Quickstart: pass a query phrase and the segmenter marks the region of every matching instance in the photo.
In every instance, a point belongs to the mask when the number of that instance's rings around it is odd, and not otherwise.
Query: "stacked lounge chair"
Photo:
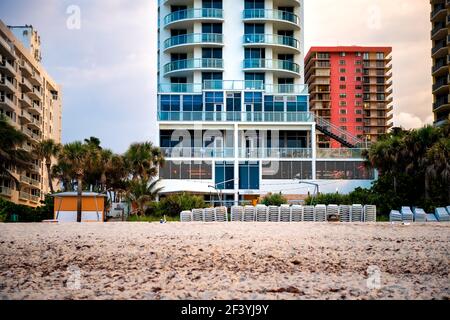
[[[276,206],[269,206],[267,210],[268,212],[268,221],[271,222],[280,222],[280,207]]]
[[[402,222],[402,215],[399,211],[395,210],[391,210],[390,215],[390,222]]]
[[[347,205],[340,205],[339,208],[340,221],[343,222],[350,222],[351,220],[351,207]]]
[[[214,222],[215,220],[215,209],[213,208],[205,208],[203,212],[203,221],[206,222]]]
[[[303,209],[303,221],[308,222],[313,222],[316,220],[315,217],[315,207],[313,206],[304,206]]]
[[[268,210],[267,206],[263,205],[257,205],[256,208],[256,221],[259,222],[267,222],[268,220]]]
[[[426,214],[424,210],[420,208],[413,208],[414,217],[414,221],[417,222],[426,222]]]
[[[332,219],[339,218],[339,206],[337,205],[328,205],[327,208],[327,212],[326,210],[327,216],[326,220],[329,221]]]
[[[326,220],[326,209],[327,211],[326,205],[316,205],[315,210],[315,220],[313,221],[320,222],[325,222]]]
[[[359,204],[355,204],[351,206],[351,222],[362,222],[363,220],[363,206]]]
[[[450,206],[447,206],[446,209],[449,215],[450,215]]]
[[[291,216],[291,207],[288,205],[281,205],[280,210],[280,222],[290,222],[292,221]]]
[[[413,212],[412,212],[410,207],[403,206],[401,209],[402,219],[403,222],[412,222],[414,221],[414,217]]]
[[[435,214],[426,214],[426,221],[429,222],[438,222],[438,220]]]
[[[215,221],[220,222],[228,222],[228,211],[226,207],[216,207],[215,210]]]
[[[182,213],[181,211],[180,217],[180,221],[183,222],[192,222],[193,220],[193,216],[191,211],[183,211]]]
[[[203,215],[204,209],[193,209],[192,211],[193,221],[198,222],[204,221],[203,219]]]
[[[293,205],[291,208],[291,222],[299,222],[304,221],[304,207],[303,207],[299,205]]]
[[[235,222],[238,221],[243,221],[244,208],[241,206],[233,206],[231,209],[231,221]]]
[[[255,207],[253,206],[245,206],[244,209],[243,220],[241,221],[248,222],[254,222],[255,220]]]
[[[440,207],[442,208],[436,208],[435,213],[435,215],[438,221],[441,222],[446,222],[450,221],[450,216],[447,211],[446,208]]]
[[[364,206],[364,222],[376,222],[377,216],[377,211],[376,206],[372,205],[368,205]]]

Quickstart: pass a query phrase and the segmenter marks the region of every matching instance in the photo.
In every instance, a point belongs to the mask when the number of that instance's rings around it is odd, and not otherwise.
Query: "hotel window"
[[[358,93],[359,94],[355,94],[355,98],[357,99],[361,99],[363,97],[362,94]]]
[[[265,1],[263,0],[245,0],[245,9],[264,9],[264,5]]]
[[[345,115],[347,114],[347,110],[345,109],[340,109],[339,112],[340,114]]]
[[[346,61],[344,60],[340,60],[339,63],[339,65],[343,66],[341,65],[346,65]]]
[[[363,56],[364,61],[365,60],[369,60],[369,53],[364,53]]]
[[[362,65],[362,61],[360,60],[356,60],[355,63],[355,65]]]
[[[256,190],[260,188],[259,177],[259,162],[244,162],[239,164],[239,189],[244,190]]]
[[[357,126],[356,129],[358,131],[363,131],[363,127],[359,126]]]
[[[346,90],[346,85],[340,85],[340,89],[342,90]]]
[[[283,161],[277,162],[262,162],[262,179],[267,180],[293,180],[296,176],[301,179],[305,179],[307,180],[312,179],[312,162],[308,161]]]
[[[361,118],[356,118],[356,120],[354,121],[359,122],[363,122],[363,119]]]
[[[340,96],[341,99],[343,99],[347,98],[347,94],[343,93],[341,93]]]
[[[340,68],[340,73],[346,73],[346,69],[344,68]]]
[[[355,81],[359,82],[362,81],[362,77],[358,77],[360,76],[356,77],[355,76]]]
[[[230,190],[234,189],[234,162],[216,162],[215,173],[215,182],[217,186],[217,189],[222,190]]]
[[[356,68],[355,73],[362,73],[362,69],[358,68]]]
[[[340,81],[346,81],[346,77],[345,76],[341,76],[340,79]]]
[[[340,118],[340,122],[342,123],[346,123],[347,121],[347,119],[345,118]]]
[[[360,115],[362,114],[362,110],[360,109],[355,109],[355,114]]]
[[[344,131],[347,131],[347,126],[340,126],[340,129]],[[342,137],[345,138],[345,135]]]
[[[376,56],[377,60],[383,60],[385,57],[384,53],[377,53]]]
[[[339,57],[345,57],[346,55],[346,53],[345,52],[341,52],[339,55],[341,56]]]
[[[208,180],[212,179],[212,162],[203,162],[199,163],[195,161],[166,161],[165,165],[159,169],[159,174],[161,179],[172,180]]]
[[[362,90],[362,85],[355,85],[355,90]]]
[[[202,3],[202,7],[205,8],[210,8],[221,9],[223,8],[222,1],[223,0],[203,0]]]
[[[374,179],[374,170],[370,170],[366,169],[364,162],[358,161],[318,161],[316,164],[317,179],[336,180],[370,180]]]
[[[355,57],[361,57],[362,56],[361,52],[357,52],[355,55],[357,56]]]
[[[342,106],[347,106],[347,102],[345,101],[340,101],[339,105]]]

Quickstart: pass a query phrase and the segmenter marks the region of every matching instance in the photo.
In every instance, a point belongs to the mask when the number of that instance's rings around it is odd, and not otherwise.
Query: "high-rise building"
[[[351,46],[349,47],[312,47],[305,58],[305,75],[306,81],[309,86],[310,100],[310,108],[316,115],[326,119],[343,130],[365,141],[374,142],[392,126],[392,71],[391,55],[392,47],[363,47]],[[321,133],[317,136],[319,147],[328,148],[338,148],[342,144]]]
[[[27,142],[20,147],[27,151],[31,151],[34,145],[43,139],[52,139],[59,143],[61,139],[61,118],[62,114],[61,92],[60,88],[46,72],[40,63],[41,58],[40,51],[40,42],[38,34],[31,26],[16,27],[8,27],[0,20],[0,113],[6,117],[12,125],[27,136]],[[49,192],[49,186],[47,173],[44,162],[34,158],[28,170],[21,171],[17,168],[9,168],[15,179],[0,178],[0,196],[16,203],[31,206],[40,205],[40,201],[44,199],[44,195]]]
[[[166,157],[166,164],[160,171],[162,194],[186,192],[203,195],[212,200],[219,198],[230,203],[241,201],[253,201],[270,192],[283,192],[289,199],[298,200],[316,189],[312,184],[300,184],[299,181],[319,184],[322,192],[350,191],[359,186],[370,186],[375,174],[366,170],[361,159],[360,140],[309,112],[308,89],[304,83],[303,70],[303,0],[159,0],[158,63],[158,125],[161,148]],[[316,149],[315,130],[321,130],[345,143],[353,149]]]
[[[450,68],[450,35],[449,31],[450,25],[450,0],[431,0],[431,18],[432,26],[431,37],[433,45],[432,46],[432,53],[433,65],[432,69],[433,83],[432,92],[433,90],[433,108],[435,124],[439,125],[450,119],[450,105],[449,101],[450,93]]]

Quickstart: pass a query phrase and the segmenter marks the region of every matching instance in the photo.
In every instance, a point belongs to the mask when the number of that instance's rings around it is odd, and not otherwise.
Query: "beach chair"
[[[246,222],[254,222],[255,220],[255,207],[253,206],[245,206],[244,208],[243,221]]]
[[[363,220],[363,206],[360,204],[355,204],[351,206],[351,222],[362,222]]]
[[[257,205],[256,208],[256,219],[254,219],[258,222],[267,222],[268,220],[268,210],[267,206],[263,205]]]
[[[214,222],[215,220],[215,209],[213,208],[205,208],[203,212],[203,222]]]
[[[446,209],[449,215],[450,215],[450,206],[447,206]]]
[[[291,222],[299,222],[304,221],[303,216],[303,207],[299,205],[293,205],[291,208]]]
[[[232,222],[236,222],[239,221],[239,222],[243,221],[244,209],[242,206],[232,206],[231,211],[231,220]]]
[[[280,222],[290,222],[292,221],[291,214],[291,207],[288,205],[281,205],[280,210]]]
[[[327,208],[326,205],[324,205],[318,204],[320,205],[316,205],[314,209],[315,222],[325,222],[326,220],[326,212]]]
[[[225,207],[216,207],[215,210],[215,221],[220,222],[228,222],[228,209]]]
[[[340,205],[339,208],[340,221],[343,222],[350,222],[351,220],[350,213],[351,215],[351,207],[348,205]]]
[[[401,209],[402,219],[403,222],[412,222],[414,221],[414,217],[413,212],[412,212],[410,207],[403,206]]]
[[[364,206],[364,222],[376,222],[377,218],[377,211],[376,206],[372,205],[368,205]]]
[[[271,222],[280,222],[280,207],[276,206],[269,206],[267,210],[268,212],[268,221]]]
[[[193,220],[193,216],[191,211],[183,211],[182,213],[181,211],[180,218],[180,222],[192,222]]]
[[[438,222],[438,220],[435,215],[436,214],[426,214],[426,221],[429,222]]]
[[[440,207],[442,208],[436,208],[435,211],[435,215],[438,221],[441,222],[446,222],[450,221],[450,216],[447,211],[446,208]]]
[[[424,210],[420,208],[413,208],[414,217],[414,221],[417,222],[426,222],[426,214]]]
[[[204,221],[203,218],[204,213],[204,209],[193,209],[192,211],[193,221],[196,222],[200,222]]]
[[[304,206],[303,209],[303,221],[308,222],[313,222],[316,220],[315,217],[315,210],[314,206]]]
[[[336,205],[331,204],[333,205],[328,205],[326,211],[326,220],[329,221],[339,221],[339,207],[340,206]]]
[[[399,211],[395,210],[391,210],[390,215],[390,222],[402,222],[402,215]]]

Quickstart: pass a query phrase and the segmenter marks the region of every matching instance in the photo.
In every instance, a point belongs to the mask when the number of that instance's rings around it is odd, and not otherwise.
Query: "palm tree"
[[[111,150],[107,149],[103,149],[99,151],[98,164],[98,168],[101,172],[100,180],[101,186],[102,191],[107,191],[107,172],[113,168],[110,167],[114,164],[112,164],[112,159],[114,154]]]
[[[148,179],[157,175],[158,171],[158,167],[164,165],[164,158],[159,148],[154,146],[151,142],[145,142],[143,143],[136,143],[131,145],[128,150],[125,154],[125,158],[129,165],[132,177],[134,180],[139,179]]]
[[[52,158],[57,157],[61,149],[61,145],[57,143],[51,139],[47,139],[49,140],[44,140],[35,145],[33,152],[41,161],[45,160],[48,177],[48,181],[50,190],[53,195],[54,192],[51,166]]]
[[[82,216],[82,200],[83,180],[85,172],[85,167],[89,160],[89,151],[85,144],[78,141],[71,143],[64,145],[64,146],[60,155],[60,161],[66,163],[69,167],[71,172],[77,180],[77,222],[81,222]]]
[[[145,215],[145,208],[148,203],[155,200],[157,195],[163,188],[157,188],[157,183],[158,185],[159,180],[155,180],[151,182],[147,179],[140,180],[134,180],[130,181],[130,182],[127,194],[127,199],[131,202],[137,205],[138,208],[136,214],[141,215]]]

